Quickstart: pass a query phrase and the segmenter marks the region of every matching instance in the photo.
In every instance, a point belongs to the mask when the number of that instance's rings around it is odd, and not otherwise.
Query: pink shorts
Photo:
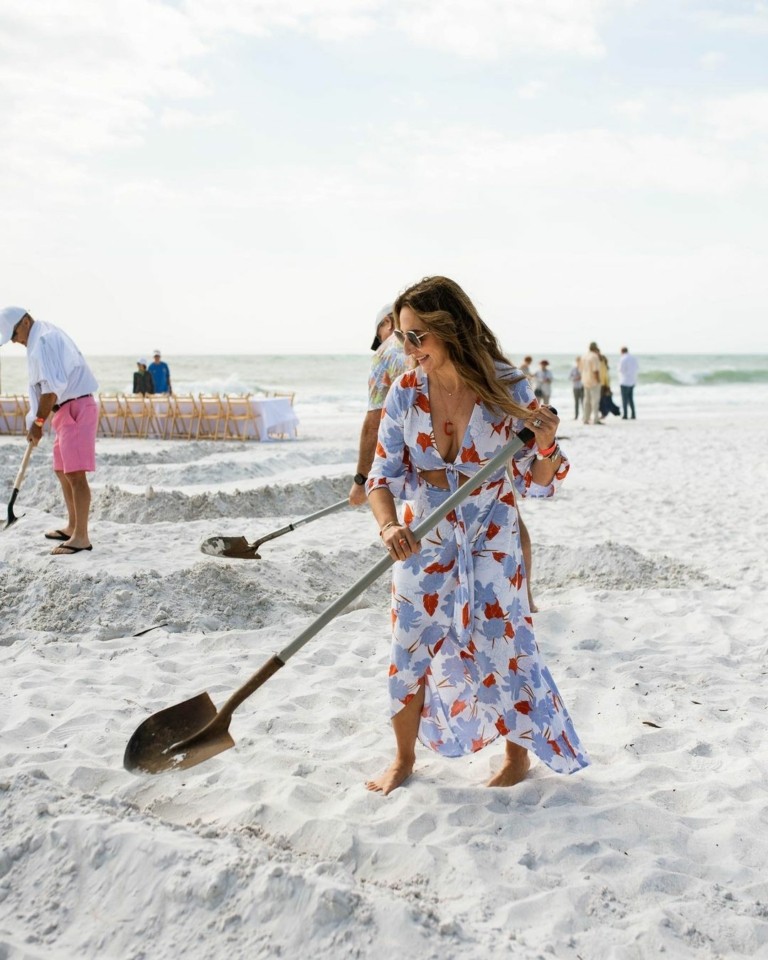
[[[53,470],[67,474],[82,471],[95,472],[95,447],[99,418],[99,409],[96,401],[91,395],[64,404],[54,415],[51,422],[55,435],[53,450]]]

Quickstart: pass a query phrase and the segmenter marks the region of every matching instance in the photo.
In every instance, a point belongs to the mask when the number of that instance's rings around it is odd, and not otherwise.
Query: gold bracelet
[[[392,526],[400,526],[400,523],[398,519],[390,521],[380,528],[379,535],[381,537],[383,536],[383,532],[387,529]]]

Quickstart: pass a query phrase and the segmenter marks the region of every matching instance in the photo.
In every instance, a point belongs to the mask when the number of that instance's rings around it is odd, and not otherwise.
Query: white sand
[[[0,956],[1,960],[234,958],[481,957],[541,958],[762,957],[768,956],[768,876],[765,498],[765,416],[745,422],[659,419],[592,427],[563,422],[573,470],[558,499],[522,506],[534,540],[537,637],[594,765],[567,779],[536,763],[527,782],[509,791],[481,786],[502,753],[498,743],[465,760],[443,760],[420,749],[415,777],[388,798],[366,792],[362,781],[385,766],[392,752],[385,683],[388,654],[387,576],[377,583],[237,711],[231,727],[237,747],[191,770],[139,778],[124,771],[121,757],[130,734],[150,714],[206,689],[218,705],[266,659],[289,642],[381,556],[368,511],[340,512],[263,546],[260,562],[208,559],[197,549],[202,538],[219,533],[256,537],[345,496],[354,462],[358,422],[346,416],[329,425],[303,417],[299,442],[259,445],[101,441],[94,499],[93,555],[51,559],[41,532],[61,521],[48,447],[37,450],[15,509],[27,516],[0,537],[2,697],[0,701]],[[0,441],[0,476],[12,479],[24,448],[21,439]]]

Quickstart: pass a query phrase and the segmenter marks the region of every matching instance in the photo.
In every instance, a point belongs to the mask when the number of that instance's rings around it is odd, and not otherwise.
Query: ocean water
[[[167,357],[175,393],[257,393],[272,389],[293,391],[296,395],[295,408],[300,419],[302,412],[332,416],[337,413],[363,413],[366,408],[366,386],[371,354],[341,355],[219,355]],[[645,412],[673,416],[675,411],[707,414],[716,408],[758,406],[768,404],[768,355],[693,355],[651,354],[638,356],[640,373],[635,395],[639,417]],[[104,393],[130,392],[136,358],[123,356],[88,356],[88,360]],[[0,393],[27,393],[26,360],[20,347],[3,347],[0,356]],[[575,359],[569,355],[547,355],[554,376],[553,401],[565,419],[572,414],[572,394],[568,375]],[[621,398],[617,377],[618,357],[608,356],[616,401]]]

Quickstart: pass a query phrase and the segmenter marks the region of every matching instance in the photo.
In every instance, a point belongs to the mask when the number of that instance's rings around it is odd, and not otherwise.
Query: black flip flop
[[[71,535],[67,535],[67,534],[60,530],[56,530],[52,533],[45,533],[44,536],[47,539],[57,541],[65,541],[69,540]]]
[[[70,546],[66,544],[63,544],[53,549],[50,555],[58,556],[71,555],[84,551],[90,551],[93,549],[92,545],[85,547],[80,547]],[[65,553],[59,552],[63,550],[68,552]]]

